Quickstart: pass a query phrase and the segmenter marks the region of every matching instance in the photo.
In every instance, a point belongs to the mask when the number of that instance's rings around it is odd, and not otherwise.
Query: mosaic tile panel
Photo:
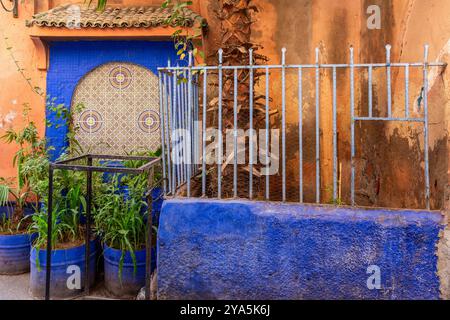
[[[76,137],[84,149],[92,153],[121,154],[139,149],[156,150],[160,145],[160,123],[158,78],[150,71],[140,66],[128,63],[109,63],[99,67],[91,72],[82,79],[75,90],[72,105],[83,104],[85,108],[80,112],[74,115],[74,121],[78,129]]]

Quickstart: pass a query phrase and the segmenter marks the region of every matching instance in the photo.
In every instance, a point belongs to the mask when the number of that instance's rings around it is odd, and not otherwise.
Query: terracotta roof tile
[[[26,22],[27,26],[54,27],[58,28],[74,26],[75,21],[73,17],[77,14],[79,8],[80,15],[79,26],[81,28],[149,28],[161,26],[177,26],[179,21],[175,20],[170,23],[167,22],[173,12],[172,8],[150,7],[108,7],[102,12],[97,11],[94,7],[88,7],[81,5],[63,5],[41,13],[34,15],[32,19]],[[201,24],[207,23],[205,19],[188,8],[184,8],[184,26],[191,27],[198,23]]]

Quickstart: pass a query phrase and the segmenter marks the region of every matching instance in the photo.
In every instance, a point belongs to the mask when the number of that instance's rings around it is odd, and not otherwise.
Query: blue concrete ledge
[[[439,284],[436,250],[440,231],[444,228],[442,215],[438,212],[403,210],[372,209],[240,201],[198,200],[198,199],[165,200],[161,213],[159,230],[158,271],[158,299],[439,299]],[[369,289],[367,285],[368,278],[373,275],[372,265],[379,267],[380,289]]]

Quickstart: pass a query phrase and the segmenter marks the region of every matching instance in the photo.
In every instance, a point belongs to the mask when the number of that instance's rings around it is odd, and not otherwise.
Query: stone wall
[[[445,287],[445,278],[438,276],[438,255],[437,248],[445,221],[439,212],[423,211],[375,209],[267,203],[262,202],[197,200],[180,199],[166,201],[163,205],[158,236],[158,299],[440,299],[440,286]],[[448,267],[440,266],[440,274],[448,272]],[[379,269],[379,288],[375,277]]]

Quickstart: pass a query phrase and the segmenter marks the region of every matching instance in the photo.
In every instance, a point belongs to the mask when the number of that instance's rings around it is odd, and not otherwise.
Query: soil
[[[1,231],[0,229],[0,235],[19,235],[26,234],[31,223],[31,217],[27,217],[29,218],[24,220],[20,223],[20,227],[18,230],[17,227],[19,224],[19,222],[14,221],[10,229],[15,230],[17,230],[15,232],[5,231]]]
[[[73,248],[81,246],[85,243],[84,239],[76,239],[78,240],[62,243],[57,243],[56,246],[52,249],[56,250],[61,249],[66,249]]]

